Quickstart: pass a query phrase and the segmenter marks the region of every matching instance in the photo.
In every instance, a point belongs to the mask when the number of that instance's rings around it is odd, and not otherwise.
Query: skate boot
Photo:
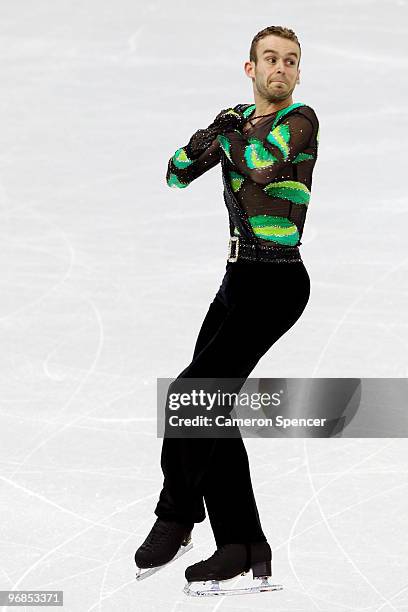
[[[159,518],[155,522],[147,537],[143,543],[138,549],[135,554],[135,561],[137,568],[136,579],[140,580],[152,574],[171,561],[178,558],[193,547],[191,540],[191,532],[193,527],[182,524],[175,521],[165,521]]]
[[[184,588],[184,592],[188,595],[197,596],[205,596],[254,593],[283,589],[281,585],[273,584],[270,580],[272,573],[272,554],[268,542],[263,542],[225,544],[219,547],[211,557],[188,567],[185,572],[187,583]],[[245,576],[252,569],[252,577],[243,581],[240,576]],[[238,581],[245,582],[240,588],[236,587]]]

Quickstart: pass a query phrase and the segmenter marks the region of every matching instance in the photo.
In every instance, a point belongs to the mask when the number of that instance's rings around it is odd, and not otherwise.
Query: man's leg
[[[194,484],[191,480],[192,475],[201,480],[205,472],[205,463],[203,467],[202,457],[211,454],[215,440],[164,438],[162,446],[161,459],[161,465],[164,476],[164,483],[155,512],[157,516],[165,520],[174,520],[188,524],[196,522],[202,522],[205,518],[206,514],[201,490],[193,492]],[[212,339],[221,326],[228,313],[228,308],[222,301],[215,297],[209,308],[201,326],[196,342],[193,357],[193,361],[197,359],[198,355]],[[201,451],[197,457],[197,452],[193,452],[193,446],[196,450],[201,447]],[[187,373],[188,367],[179,377]],[[194,462],[194,458],[198,459],[198,463]],[[172,470],[172,465],[175,465],[175,470]],[[186,482],[191,483],[186,487]]]
[[[300,317],[307,304],[310,294],[310,279],[303,264],[290,264],[276,268],[269,268],[273,274],[267,274],[268,267],[254,269],[254,285],[259,289],[249,291],[250,299],[241,303],[236,312],[235,332],[235,341],[232,345],[230,362],[235,368],[236,376],[248,376],[263,354],[293,326]],[[262,529],[251,481],[248,458],[242,438],[227,439],[219,438],[211,456],[203,483],[203,495],[218,549],[222,544],[241,541],[252,542],[266,540]],[[248,357],[241,367],[235,356],[243,353]]]
[[[249,462],[244,442],[241,438],[222,438],[215,440],[216,444],[203,481],[203,495],[217,548],[226,543],[266,541],[262,527],[252,486]]]
[[[197,356],[211,340],[221,326],[228,313],[228,307],[216,296],[210,305],[206,315],[201,326],[196,342],[193,354],[193,361]]]
[[[289,264],[278,268],[262,267],[258,275],[255,266],[250,267],[250,282],[247,277],[232,278],[230,288],[236,280],[241,293],[230,307],[213,337],[196,355],[190,365],[180,374],[179,378],[220,378],[242,378],[244,382],[264,353],[297,321],[304,309],[309,298],[310,287],[308,275],[303,265]],[[162,465],[165,476],[165,485],[155,512],[158,516],[167,511],[189,516],[195,523],[205,519],[205,513],[200,501],[205,493],[208,510],[216,539],[221,542],[224,526],[229,525],[229,538],[235,540],[240,537],[245,526],[248,534],[258,534],[257,539],[263,536],[253,494],[246,454],[242,440],[236,439],[163,439]],[[273,278],[265,278],[265,271],[275,272]],[[222,466],[231,461],[229,469],[224,471]],[[240,466],[240,471],[234,471],[235,464]],[[240,299],[249,290],[247,297]]]
[[[229,459],[232,463],[230,467],[238,468],[235,485],[233,480],[227,480],[231,475],[226,471],[224,482],[225,499],[229,499],[227,491],[231,492],[230,499],[236,497],[241,514],[248,519],[247,530],[258,534],[258,540],[263,538],[252,490],[247,455],[241,439],[194,438],[163,438],[161,462],[165,480],[155,512],[160,518],[188,523],[193,522],[202,522],[205,518],[205,509],[203,501],[204,481],[207,473],[213,474],[214,469],[209,470],[212,463],[212,456],[216,452],[216,463],[227,454],[226,449],[230,449]],[[235,386],[234,391],[238,392],[261,356],[256,336],[248,328],[240,334],[243,339],[239,350],[235,349],[237,327],[245,327],[245,316],[248,312],[246,307],[240,308],[235,305],[226,310],[216,300],[211,309],[216,321],[217,330],[207,344],[199,342],[193,359],[189,366],[177,378],[213,378],[224,378],[243,379],[239,388]],[[217,505],[216,499],[208,495],[208,512]],[[215,488],[223,486],[218,473]],[[206,320],[204,327],[212,330],[210,320]],[[215,311],[221,317],[216,320]]]

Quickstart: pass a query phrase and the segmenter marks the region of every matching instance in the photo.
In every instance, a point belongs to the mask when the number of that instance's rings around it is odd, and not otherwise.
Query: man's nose
[[[277,64],[277,72],[281,72],[280,73],[284,72],[284,67],[283,60],[280,60]]]

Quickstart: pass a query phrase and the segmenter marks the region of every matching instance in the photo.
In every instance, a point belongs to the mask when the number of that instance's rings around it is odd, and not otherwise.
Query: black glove
[[[188,157],[192,159],[199,157],[212,143],[216,138],[219,132],[213,127],[209,127],[205,129],[200,129],[193,134],[188,143],[184,148]]]
[[[237,129],[240,130],[246,121],[245,117],[237,110],[237,107],[233,108],[223,109],[216,117],[213,122],[209,127],[213,128],[217,130],[219,134]]]
[[[212,143],[216,138],[220,134],[237,129],[241,129],[246,120],[244,116],[235,108],[224,109],[220,111],[212,123],[205,129],[200,129],[193,134],[188,143],[184,148],[189,158],[193,159],[200,156]]]

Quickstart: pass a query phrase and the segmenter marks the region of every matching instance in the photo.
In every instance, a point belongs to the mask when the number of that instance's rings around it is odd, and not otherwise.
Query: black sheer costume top
[[[238,118],[236,127],[231,128],[228,122],[223,125],[217,124],[217,120],[206,129],[197,131],[191,138],[188,144],[178,149],[169,160],[166,178],[167,184],[174,188],[183,188],[221,161],[224,186],[224,199],[228,209],[231,236],[241,236],[243,240],[261,248],[274,246],[288,251],[300,245],[312,188],[312,176],[317,157],[319,140],[319,122],[313,109],[302,103],[295,103],[285,108],[253,121],[251,126],[251,117],[255,110],[255,104],[241,104],[224,112],[223,119],[229,114],[231,119]]]

